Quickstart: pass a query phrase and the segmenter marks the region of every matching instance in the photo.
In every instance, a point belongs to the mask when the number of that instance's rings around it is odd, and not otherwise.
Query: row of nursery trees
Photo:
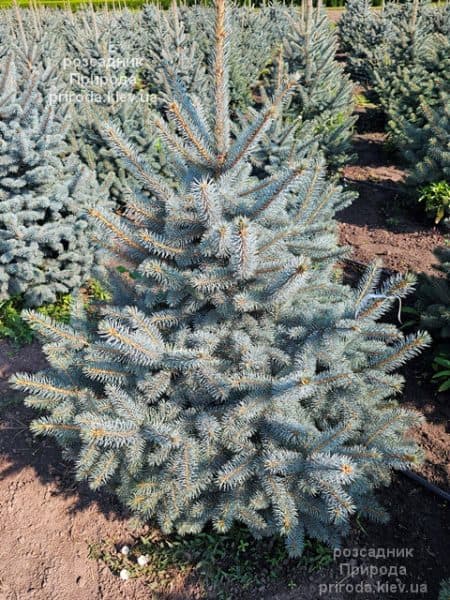
[[[353,76],[373,89],[388,119],[387,127],[390,141],[400,152],[409,169],[409,178],[407,182],[417,197],[426,200],[426,208],[437,221],[449,222],[450,212],[450,4],[436,8],[416,0],[408,4],[387,3],[381,11],[372,11],[368,0],[349,0],[348,6],[339,23],[339,31],[342,46],[348,57],[349,70]]]
[[[349,0],[348,6],[339,23],[340,46],[346,54],[347,69],[352,77],[373,91],[387,117],[387,132],[390,143],[399,153],[408,169],[406,184],[410,197],[423,202],[430,217],[448,227],[450,223],[450,3],[437,8],[417,0],[408,4],[386,3],[381,11],[372,11],[368,0]],[[433,370],[441,391],[450,390],[450,249],[442,247],[435,252],[441,277],[422,277],[419,289],[419,299],[413,312],[413,319],[419,319],[424,327],[431,332],[435,341]]]
[[[208,64],[215,41],[209,23],[213,17],[213,8],[180,6],[168,12],[149,5],[141,12],[79,12],[75,14],[51,10],[3,11],[0,26],[2,159],[0,166],[2,178],[0,300],[15,294],[24,294],[28,306],[55,301],[56,295],[76,289],[98,259],[86,250],[86,218],[73,210],[77,207],[110,203],[111,208],[122,212],[130,196],[148,196],[144,189],[136,193],[136,185],[118,154],[105,144],[101,128],[110,121],[144,158],[151,169],[174,184],[178,174],[161,143],[166,125],[159,119],[172,92],[169,81],[175,74],[188,93],[204,98],[213,83]],[[347,160],[352,124],[352,85],[335,60],[337,41],[323,12],[309,10],[307,15],[278,6],[257,10],[246,8],[234,8],[234,26],[229,38],[230,110],[234,122],[243,124],[258,112],[286,76],[296,74],[298,86],[281,115],[272,121],[251,155],[252,164],[261,174],[275,171],[288,162],[298,163],[307,153],[319,163],[324,155],[333,169]],[[263,80],[266,84],[263,92],[258,86]]]
[[[334,170],[346,160],[352,124],[352,85],[335,59],[337,40],[322,10],[297,11],[277,5],[260,10],[230,8],[218,0],[214,9],[175,7],[167,13],[149,5],[140,13],[3,13],[0,32],[1,77],[0,86],[0,276],[2,297],[20,292],[30,307],[52,300],[61,291],[76,291],[94,271],[110,288],[112,300],[97,311],[86,310],[82,294],[74,293],[70,323],[62,324],[29,309],[23,316],[42,337],[50,367],[40,375],[15,374],[11,384],[26,392],[26,403],[44,413],[32,423],[34,432],[55,437],[76,465],[77,478],[86,478],[94,489],[106,484],[142,519],[154,519],[164,532],[197,533],[207,525],[226,533],[236,521],[246,524],[256,537],[282,535],[291,555],[301,555],[305,534],[337,546],[354,513],[384,522],[387,515],[374,494],[378,486],[388,484],[392,468],[404,469],[417,462],[420,452],[405,434],[420,415],[399,407],[395,399],[404,384],[396,369],[430,342],[426,332],[406,336],[395,326],[378,320],[414,287],[413,277],[396,275],[381,283],[379,266],[370,266],[356,289],[343,284],[335,264],[346,252],[337,245],[335,214],[353,198],[339,186]],[[70,102],[70,93],[88,93],[85,103]]]

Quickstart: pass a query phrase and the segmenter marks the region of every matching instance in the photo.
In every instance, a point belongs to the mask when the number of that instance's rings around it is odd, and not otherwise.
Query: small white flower
[[[130,550],[130,548],[126,545],[122,547],[120,551],[121,553],[122,554],[126,556],[129,554]]]
[[[149,557],[146,555],[140,555],[137,559],[137,563],[142,567],[148,564],[149,561]]]
[[[125,581],[129,579],[130,575],[129,571],[126,569],[122,569],[120,572],[120,579],[125,580]]]

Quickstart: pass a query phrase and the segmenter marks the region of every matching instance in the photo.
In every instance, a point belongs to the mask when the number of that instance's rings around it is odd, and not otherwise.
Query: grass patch
[[[22,296],[15,296],[0,303],[0,338],[7,339],[16,345],[23,345],[29,343],[33,340],[33,332],[27,323],[22,319],[21,314],[24,307]],[[62,295],[55,303],[44,305],[36,309],[40,313],[51,317],[60,322],[67,322],[70,315],[71,299],[71,295]]]
[[[357,93],[359,94],[355,94],[354,98],[356,107],[363,108],[374,109],[379,107],[378,105],[372,102],[362,93]]]
[[[205,597],[212,597],[225,600],[239,597],[239,591],[254,590],[265,587],[270,583],[282,580],[291,588],[296,587],[295,578],[298,574],[300,568],[312,572],[328,566],[332,561],[332,553],[329,547],[316,541],[306,540],[305,551],[301,558],[293,559],[288,557],[283,541],[279,539],[255,540],[244,526],[235,526],[228,534],[220,534],[207,532],[185,537],[178,536],[162,537],[157,533],[140,537],[136,544],[131,547],[128,554],[122,554],[120,548],[110,541],[105,541],[91,546],[89,556],[94,559],[103,561],[115,575],[130,578],[142,578],[153,592],[162,594],[170,592],[176,582],[193,582],[202,589]],[[138,561],[139,557],[147,563],[141,566]]]
[[[441,181],[437,182],[432,182],[419,189],[421,194],[417,201],[425,203],[426,213],[434,218],[435,225],[439,223],[448,215],[450,216],[450,184],[446,181]]]
[[[34,333],[27,323],[22,318],[21,314],[24,307],[22,296],[14,296],[0,303],[0,339],[7,339],[18,347],[32,342],[34,338]],[[36,309],[36,311],[53,319],[59,322],[68,323],[70,319],[71,308],[72,304],[72,297],[69,293],[65,295],[61,295],[55,303],[46,304]],[[105,302],[111,300],[111,294],[96,280],[91,279],[87,284],[83,291],[86,301],[87,307],[96,302]]]

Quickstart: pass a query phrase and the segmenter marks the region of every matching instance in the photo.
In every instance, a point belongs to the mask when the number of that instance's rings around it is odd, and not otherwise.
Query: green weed
[[[23,298],[20,296],[15,296],[0,303],[0,338],[4,338],[9,340],[16,345],[23,345],[29,343],[33,340],[33,332],[27,323],[22,319],[21,315],[23,308]],[[71,299],[70,295],[62,295],[56,303],[43,305],[37,311],[54,319],[61,322],[67,322],[70,314]]]
[[[295,559],[289,558],[282,540],[255,540],[246,528],[236,526],[229,533],[221,534],[206,532],[192,536],[159,538],[154,535],[142,536],[125,556],[110,541],[90,546],[90,557],[104,562],[117,576],[125,569],[130,578],[144,578],[149,587],[156,592],[162,593],[175,574],[183,576],[193,576],[207,592],[214,593],[214,598],[225,599],[236,597],[229,592],[237,587],[241,590],[254,589],[282,579],[286,571],[303,568],[312,573],[331,564],[332,556],[330,548],[318,542],[307,539],[305,543],[305,550],[301,558]],[[145,556],[149,562],[144,566],[139,566],[138,561],[139,556]],[[297,587],[290,576],[288,587]]]
[[[450,184],[446,181],[441,181],[437,182],[431,183],[421,188],[421,195],[418,200],[420,202],[424,202],[426,212],[433,216],[436,224],[446,217],[450,210]]]
[[[33,331],[29,326],[22,318],[21,314],[24,307],[23,298],[20,296],[14,296],[0,303],[0,339],[7,339],[17,346],[21,346],[32,342],[34,337]],[[46,304],[36,309],[36,311],[53,319],[59,322],[68,323],[70,319],[71,308],[72,304],[72,297],[69,293],[60,296],[55,303]],[[97,280],[91,278],[83,291],[87,309],[93,302],[107,302],[112,298],[111,293]]]
[[[432,378],[435,382],[439,384],[438,392],[442,392],[450,390],[450,352],[444,352],[435,356],[433,363],[433,368],[435,372]]]
[[[359,94],[355,94],[354,98],[355,104],[357,107],[364,108],[377,108],[377,105],[372,102],[366,97],[364,93],[357,93]]]
[[[112,299],[112,295],[110,291],[106,287],[102,285],[102,283],[95,279],[90,279],[86,286],[86,291],[89,299],[100,302],[107,302]]]

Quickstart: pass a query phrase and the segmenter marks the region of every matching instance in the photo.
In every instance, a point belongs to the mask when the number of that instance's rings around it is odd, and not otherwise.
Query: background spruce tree
[[[426,6],[422,6],[417,1],[408,6],[404,16],[397,18],[392,34],[387,40],[385,46],[378,49],[372,61],[374,87],[388,118],[387,130],[390,140],[399,150],[409,169],[407,182],[414,196],[419,196],[424,185],[449,181],[450,171],[450,131],[449,118],[450,104],[448,91],[450,87],[450,41],[449,36],[433,30],[433,22],[427,17]],[[450,209],[443,198],[439,214],[443,211],[447,217]]]
[[[261,80],[269,67],[275,50],[282,43],[292,26],[289,19],[289,12],[282,4],[275,3],[271,5],[258,8],[251,6],[233,6],[234,27],[230,39],[229,64],[230,110],[246,110],[249,105],[254,105],[254,97]],[[205,9],[198,6],[191,9],[184,6],[184,16],[190,36],[197,41],[206,68],[210,61],[210,57],[214,50],[214,10],[210,8]]]
[[[152,5],[144,7],[142,18],[146,41],[143,46],[142,50],[148,64],[143,78],[150,91],[158,94],[160,103],[164,98],[164,91],[168,89],[167,75],[176,75],[184,84],[188,92],[201,97],[211,85],[209,69],[210,57],[214,50],[214,40],[211,25],[214,21],[214,9],[204,6],[188,6],[184,4],[178,5],[174,2],[168,11],[163,11]],[[231,108],[235,110],[246,109],[248,105],[253,103],[253,92],[270,62],[275,48],[282,42],[290,25],[287,10],[282,5],[276,4],[258,9],[251,6],[233,7],[235,24],[230,45],[229,67]]]
[[[435,33],[439,33],[445,36],[450,36],[450,4],[446,2],[445,6],[432,4],[427,6],[424,12],[426,18],[430,24],[430,29]]]
[[[382,106],[389,118],[389,131],[396,141],[397,134],[396,127],[396,120],[400,114],[409,121],[417,120],[417,112],[422,99],[431,104],[436,101],[440,90],[445,89],[448,78],[448,40],[443,36],[430,31],[428,23],[420,11],[420,6],[417,1],[411,5],[406,5],[405,12],[393,22],[392,29],[384,44],[377,48],[369,61],[375,90]]]
[[[10,36],[9,29],[9,24],[5,19],[0,22],[0,59],[4,60],[8,50],[8,44]]]
[[[63,55],[64,41],[65,17],[61,12],[49,10],[41,6],[33,6],[24,11],[16,7],[12,10],[3,10],[1,17],[4,24],[6,34],[4,40],[0,39],[0,48],[3,42],[5,52],[12,50],[20,59],[16,66],[27,65],[36,65],[43,70],[49,69],[54,70],[57,66],[59,71],[62,66],[61,63]]]
[[[441,50],[446,49],[448,53],[438,51],[436,57],[443,56],[442,63],[447,65],[447,71],[442,71],[443,77],[433,80],[436,86],[433,96],[417,96],[417,107],[413,115],[405,116],[401,113],[400,109],[392,115],[391,128],[397,132],[398,145],[409,168],[407,184],[419,193],[428,185],[440,182],[450,182],[450,94],[446,91],[450,89],[450,42],[443,39],[437,40]],[[441,221],[447,221],[450,216],[450,204],[442,198],[442,208],[435,207]]]
[[[137,25],[139,20],[127,12],[110,15],[91,11],[84,14],[81,19],[68,24],[65,29],[66,47],[64,54],[68,66],[65,75],[68,93],[76,95],[76,109],[69,133],[69,139],[72,149],[91,170],[95,172],[100,184],[107,183],[110,197],[120,210],[123,206],[123,199],[131,184],[125,168],[121,161],[103,142],[100,131],[103,123],[112,120],[123,129],[131,143],[145,155],[155,171],[164,170],[167,164],[156,134],[148,126],[153,110],[148,92],[141,89],[139,77],[141,59]]]
[[[441,247],[434,252],[439,262],[436,266],[443,276],[441,277],[422,276],[419,288],[417,293],[419,299],[416,307],[420,315],[420,324],[430,332],[435,340],[441,342],[450,342],[450,247]]]
[[[338,24],[339,37],[341,48],[346,54],[346,64],[349,72],[363,83],[372,84],[374,76],[374,63],[380,62],[395,78],[397,66],[409,63],[413,54],[411,42],[414,36],[419,48],[427,34],[438,33],[447,37],[450,30],[450,5],[441,6],[418,0],[402,3],[392,1],[384,2],[381,10],[372,10],[371,3],[366,0],[349,0]]]
[[[143,83],[151,94],[156,94],[157,110],[162,111],[169,93],[170,81],[175,77],[179,79],[190,93],[196,94],[200,97],[208,91],[206,56],[207,48],[200,50],[201,40],[201,32],[195,31],[196,36],[187,22],[189,12],[173,3],[168,11],[161,11],[158,7],[151,5],[144,7],[142,16],[143,34],[145,41],[142,50],[145,62],[142,74]],[[189,18],[189,25],[197,19],[203,18],[196,11],[195,15]],[[203,14],[206,8],[200,7]],[[189,11],[194,10],[193,6]]]
[[[308,0],[302,12],[295,9],[289,11],[286,15],[287,23],[282,44],[272,60],[273,67],[267,84],[272,93],[283,80],[295,78],[298,84],[281,116],[281,121],[273,125],[266,137],[266,142],[261,150],[265,149],[267,156],[271,156],[271,162],[279,162],[282,158],[274,159],[273,157],[280,147],[285,148],[288,140],[293,140],[289,155],[301,158],[307,139],[310,150],[315,146],[324,155],[328,166],[333,170],[343,165],[350,158],[352,130],[357,117],[352,116],[354,106],[353,99],[353,85],[336,59],[338,48],[337,37],[325,12],[322,8],[313,9],[312,1]]]
[[[16,70],[15,63],[20,62],[10,53],[0,66],[0,299],[22,294],[26,306],[37,306],[47,302],[54,302],[59,294],[70,293],[86,281],[99,259],[89,235],[92,229],[85,210],[92,199],[101,204],[102,194],[91,174],[81,166],[74,156],[70,156],[64,143],[63,108],[51,99],[51,94],[57,94],[56,82],[49,72],[27,63]]]
[[[83,10],[63,16],[44,9],[34,9],[24,14],[6,10],[14,45],[19,49],[24,35],[39,52],[39,60],[44,64],[68,64],[65,74],[66,91],[75,108],[68,136],[72,149],[95,174],[101,184],[107,181],[111,198],[122,211],[124,194],[128,193],[131,183],[123,164],[102,142],[100,132],[102,122],[113,120],[139,152],[145,155],[153,170],[173,179],[170,166],[162,149],[159,132],[149,127],[154,111],[161,113],[170,91],[169,79],[176,77],[182,81],[188,92],[201,97],[209,93],[213,82],[207,68],[214,43],[211,26],[214,16],[213,9],[203,6],[190,7],[174,5],[167,12],[151,4],[141,12]],[[282,119],[267,131],[260,145],[258,162],[279,164],[288,152],[300,161],[306,147],[324,152],[332,167],[340,166],[347,151],[353,122],[350,84],[342,76],[342,70],[335,60],[336,40],[325,15],[308,8],[310,20],[291,8],[276,4],[258,9],[247,7],[234,7],[235,26],[230,46],[230,109],[244,119],[249,104],[257,111],[261,107],[260,86],[262,80],[268,80],[272,67],[277,78],[279,48],[288,37],[291,41],[286,47],[286,72],[291,75],[295,71],[303,86]],[[115,67],[114,60],[125,58],[131,63],[133,59],[145,59],[141,67]],[[310,35],[304,32],[306,22],[310,23]],[[314,74],[305,79],[305,70]],[[276,81],[269,84],[274,93]]]
[[[439,220],[447,222],[449,212],[448,197],[438,198],[438,189],[445,190],[450,173],[449,96],[447,91],[450,84],[450,42],[448,34],[450,26],[450,10],[446,7],[432,7],[428,3],[417,0],[401,5],[391,2],[384,5],[382,13],[374,13],[368,4],[359,0],[352,0],[340,22],[341,43],[348,56],[351,70],[356,71],[360,61],[365,71],[363,78],[372,86],[387,117],[387,131],[390,143],[397,148],[408,170],[407,185],[414,199],[431,197],[427,211]]]
[[[409,167],[409,177],[407,183],[416,189],[419,185],[419,192],[424,190],[428,184],[439,183],[450,185],[450,95],[443,90],[432,107],[423,99],[418,111],[419,119],[412,122],[400,117],[399,124],[402,129],[402,148]],[[448,198],[442,198],[442,205],[434,207],[437,219],[448,223],[450,216],[450,203]]]
[[[346,55],[346,67],[353,77],[364,82],[370,80],[370,72],[368,68],[367,62],[374,48],[378,47],[382,43],[385,34],[386,22],[382,17],[378,11],[372,10],[372,5],[370,0],[348,0],[338,23],[338,27],[340,46],[342,50]]]
[[[103,226],[105,246],[115,248],[127,269],[113,279],[115,297],[95,329],[84,317],[82,303],[76,304],[72,322],[62,326],[30,310],[25,318],[48,342],[44,348],[52,367],[39,375],[15,374],[12,384],[27,393],[26,403],[46,413],[32,424],[34,432],[54,436],[76,461],[78,478],[87,478],[94,490],[107,482],[142,519],[154,518],[164,532],[196,533],[209,523],[219,532],[228,531],[236,520],[245,523],[255,536],[283,535],[291,555],[301,554],[305,534],[336,546],[355,512],[384,522],[386,515],[373,493],[378,485],[387,485],[391,468],[404,468],[416,462],[417,449],[405,434],[420,416],[397,406],[392,396],[401,390],[402,378],[393,371],[429,341],[425,333],[406,337],[394,326],[376,320],[413,286],[411,277],[394,276],[379,286],[379,268],[371,266],[356,290],[341,284],[333,267],[344,251],[337,246],[334,212],[349,203],[351,197],[326,179],[323,166],[318,159],[282,166],[271,176],[256,176],[250,162],[251,153],[296,86],[291,80],[239,131],[230,121],[228,85],[230,22],[223,0],[216,1],[215,46],[213,70],[214,94],[208,105],[192,101],[176,81],[167,111],[168,123],[159,119],[159,126],[176,167],[176,187],[152,172],[114,126],[105,126],[104,137],[150,194],[147,199],[130,198],[126,218],[94,206],[89,213]]]
[[[230,108],[244,120],[252,118],[252,112],[246,115],[250,106],[257,110],[265,99],[260,97],[260,85],[264,79],[272,92],[286,74],[296,76],[300,85],[281,119],[269,129],[261,142],[256,164],[263,162],[277,164],[283,160],[285,149],[298,160],[303,156],[305,147],[316,148],[325,154],[330,167],[340,166],[348,156],[351,132],[355,119],[350,115],[353,109],[352,86],[336,60],[337,41],[325,12],[308,6],[305,14],[293,9],[276,4],[256,10],[251,7],[234,7],[235,28],[231,34],[229,63],[230,67]],[[211,79],[208,69],[209,58],[213,51],[214,40],[211,34],[214,11],[203,6],[189,7],[174,4],[169,11],[161,11],[153,6],[145,7],[143,14],[143,21],[148,41],[143,51],[147,58],[143,82],[152,93],[159,91],[158,111],[162,108],[170,89],[170,77],[178,76],[188,92],[201,98],[211,90]],[[276,156],[282,146],[283,156]]]
[[[450,578],[448,578],[441,581],[439,593],[438,600],[449,600],[450,596]]]

